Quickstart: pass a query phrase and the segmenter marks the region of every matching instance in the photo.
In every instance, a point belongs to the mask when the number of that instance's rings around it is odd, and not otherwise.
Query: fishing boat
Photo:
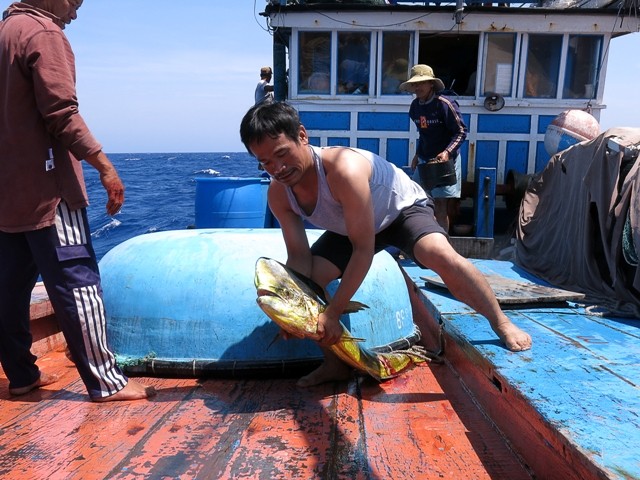
[[[451,296],[437,275],[401,258],[391,263],[382,263],[401,272],[410,317],[420,335],[419,343],[441,361],[421,364],[383,383],[357,373],[347,380],[305,389],[295,388],[297,376],[314,367],[309,356],[303,368],[267,369],[272,360],[265,355],[261,365],[254,360],[251,368],[231,368],[224,355],[204,360],[220,364],[215,368],[180,358],[148,358],[122,367],[159,391],[153,399],[122,404],[91,404],[72,363],[66,358],[64,342],[46,293],[39,284],[31,296],[33,348],[41,368],[60,377],[57,382],[19,397],[10,397],[6,378],[0,372],[0,479],[135,479],[139,478],[294,479],[561,479],[580,480],[640,478],[637,450],[640,443],[640,332],[637,318],[596,313],[585,302],[585,294],[557,287],[514,262],[483,259],[471,260],[490,282],[503,309],[515,323],[533,336],[531,351],[512,353],[501,345],[483,317]],[[104,258],[105,302],[110,321],[130,318],[113,333],[116,350],[123,351],[150,338],[150,349],[160,353],[169,341],[158,337],[155,325],[175,325],[162,331],[178,331],[174,351],[200,352],[202,336],[210,345],[217,334],[235,335],[243,318],[222,312],[253,301],[242,300],[250,280],[210,288],[249,267],[261,251],[280,255],[277,229],[202,229],[147,234],[116,247]],[[575,161],[584,161],[586,150],[606,146],[585,169],[626,170],[622,191],[640,192],[640,129],[614,131],[597,141],[577,145],[560,154],[558,164],[571,172]],[[384,275],[368,298],[384,301],[399,294]],[[182,272],[187,252],[205,248],[197,257],[208,274],[203,277],[196,262],[188,261],[192,276]],[[239,335],[261,351],[270,338],[250,332]],[[227,257],[235,251],[234,273],[215,254],[220,242]],[[212,301],[190,305],[199,287],[215,297]],[[212,310],[226,329],[202,324]],[[222,340],[227,352],[238,353],[232,340]],[[602,174],[605,179],[616,188],[618,177]],[[279,360],[301,368],[294,357]],[[138,267],[147,270],[149,278],[140,278]],[[264,330],[262,320],[256,320],[256,332]],[[617,141],[617,163],[610,160]],[[185,335],[184,318],[194,335]],[[633,240],[640,245],[637,224]],[[567,241],[575,243],[567,227]]]
[[[423,364],[382,383],[361,375],[307,389],[295,388],[296,376],[270,369],[204,369],[200,364],[188,374],[183,357],[169,369],[154,373],[154,361],[128,370],[159,391],[155,398],[134,403],[91,404],[72,363],[66,358],[64,341],[43,285],[36,285],[31,304],[33,351],[41,368],[60,377],[57,382],[16,398],[9,395],[7,379],[0,370],[0,478],[5,479],[362,479],[562,479],[575,480],[640,478],[637,450],[640,445],[640,337],[637,318],[597,314],[584,303],[584,294],[553,283],[511,261],[472,259],[488,278],[503,308],[517,325],[532,333],[533,349],[518,354],[501,346],[484,318],[452,297],[436,275],[401,257],[393,263],[405,283],[411,317],[421,336],[418,342],[442,361]],[[445,38],[469,22],[476,26],[478,72],[474,95],[458,97],[475,129],[465,149],[466,180],[478,179],[479,152],[493,151],[496,193],[514,151],[527,150],[521,172],[535,171],[544,124],[565,108],[600,106],[608,44],[614,36],[632,31],[628,9],[592,3],[560,9],[542,5],[426,5],[422,2],[321,4],[271,2],[264,12],[275,31],[277,59],[289,49],[290,84],[287,92],[320,144],[350,144],[375,148],[400,164],[406,164],[414,140],[405,117],[409,99],[402,95],[382,94],[382,71],[368,73],[372,92],[353,100],[337,90],[337,59],[331,62],[329,93],[300,92],[299,45],[319,33],[330,35],[332,58],[340,52],[336,43],[341,32],[354,30],[370,39],[370,61],[383,59],[386,33],[409,34],[409,61],[428,61],[418,53],[424,28],[426,43],[439,38],[431,22],[438,21]],[[529,98],[523,95],[527,48],[548,33],[561,45],[556,98]],[[560,59],[568,59],[572,35],[595,42],[600,47],[592,99],[566,99],[559,86],[567,84],[567,68]],[[493,95],[502,109],[486,110],[484,93],[494,32],[514,36],[513,69],[499,67],[501,81],[511,78],[512,91]],[[226,248],[235,245],[239,256],[258,258],[261,245],[237,240],[267,226],[262,216],[257,227],[203,228],[177,234],[180,242],[220,233]],[[637,148],[608,134],[601,138],[613,173],[624,163],[631,166],[623,187],[638,177]],[[187,277],[164,278],[160,272],[139,296],[140,304],[180,306],[179,295],[162,296],[168,283],[179,292]],[[123,273],[105,274],[107,311],[128,288]],[[137,260],[153,263],[155,257],[143,259],[151,236],[113,250],[101,269],[134,244],[138,249],[125,262],[135,268]],[[525,134],[521,117],[529,117],[530,129]],[[567,150],[579,158],[582,144]],[[384,284],[376,293],[381,297],[391,292]],[[237,318],[222,318],[232,330]],[[218,298],[232,292],[207,291]],[[388,155],[405,144],[404,154]],[[558,169],[572,164],[560,157]],[[326,116],[337,121],[327,130]],[[144,335],[150,322],[134,333]],[[162,258],[179,257],[179,249]],[[193,337],[207,333],[199,326]]]

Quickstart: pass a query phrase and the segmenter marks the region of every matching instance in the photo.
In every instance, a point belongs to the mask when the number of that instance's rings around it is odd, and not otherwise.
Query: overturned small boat
[[[150,233],[133,238],[119,245],[106,254],[100,263],[110,345],[125,372],[158,375],[221,375],[290,374],[319,362],[323,355],[314,341],[306,340],[274,341],[280,330],[257,306],[254,282],[255,263],[258,257],[266,256],[286,262],[286,249],[279,229],[196,229]],[[386,251],[375,256],[369,273],[353,299],[370,306],[366,311],[343,315],[341,320],[354,336],[363,339],[362,346],[375,351],[382,352],[408,348],[419,340],[420,334],[413,321],[410,301],[405,279],[395,259]],[[321,231],[310,229],[306,231],[310,244],[321,235]],[[327,288],[331,295],[338,283],[334,282]]]

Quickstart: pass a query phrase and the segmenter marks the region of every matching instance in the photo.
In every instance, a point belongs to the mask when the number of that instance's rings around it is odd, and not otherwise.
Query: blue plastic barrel
[[[243,178],[239,177],[196,177],[195,228],[262,228],[270,226],[270,218],[266,218],[267,206],[266,192],[269,180],[258,177]]]

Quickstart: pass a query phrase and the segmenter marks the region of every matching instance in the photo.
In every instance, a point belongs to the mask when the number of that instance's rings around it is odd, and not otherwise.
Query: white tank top
[[[372,164],[372,175],[369,181],[374,211],[374,223],[375,233],[379,233],[396,219],[401,210],[417,203],[427,204],[428,198],[423,189],[406,174],[394,165],[383,158],[371,152],[355,148],[349,149],[363,156]],[[291,207],[301,217],[317,227],[343,235],[347,235],[347,231],[342,208],[332,196],[327,181],[321,158],[322,148],[310,146],[318,178],[318,198],[314,211],[308,216],[298,204],[291,188],[285,187]],[[330,148],[345,148],[343,147],[326,147]]]

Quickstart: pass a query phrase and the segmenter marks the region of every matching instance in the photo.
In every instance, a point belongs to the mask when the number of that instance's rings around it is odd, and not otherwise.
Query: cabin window
[[[478,58],[479,35],[475,34],[420,34],[418,63],[431,66],[436,77],[441,79],[449,93],[456,94],[466,94],[469,83],[475,84],[475,73],[477,68]]]
[[[384,32],[382,40],[382,61],[381,94],[385,95],[404,94],[399,90],[400,85],[409,78],[410,56],[412,40],[412,34],[405,32]]]
[[[486,45],[485,76],[482,91],[483,96],[493,93],[500,94],[504,96],[511,96],[513,88],[513,78],[516,38],[516,34],[506,33],[498,33],[494,34],[488,34],[486,38]],[[470,84],[467,93],[469,95],[475,95],[475,81],[472,86]]]
[[[338,32],[337,71],[337,88],[336,90],[338,94],[351,94],[364,95],[369,93],[370,62],[371,42],[371,34],[363,32]]]
[[[331,52],[331,32],[299,32],[299,63],[298,92],[305,94],[330,94]]]
[[[562,35],[556,35],[534,34],[529,36],[528,41],[524,88],[524,97],[531,98],[555,98],[557,94],[558,81],[562,43]]]
[[[595,97],[597,81],[602,45],[602,37],[593,35],[573,35],[569,36],[563,93],[563,98],[582,98],[591,99]]]

